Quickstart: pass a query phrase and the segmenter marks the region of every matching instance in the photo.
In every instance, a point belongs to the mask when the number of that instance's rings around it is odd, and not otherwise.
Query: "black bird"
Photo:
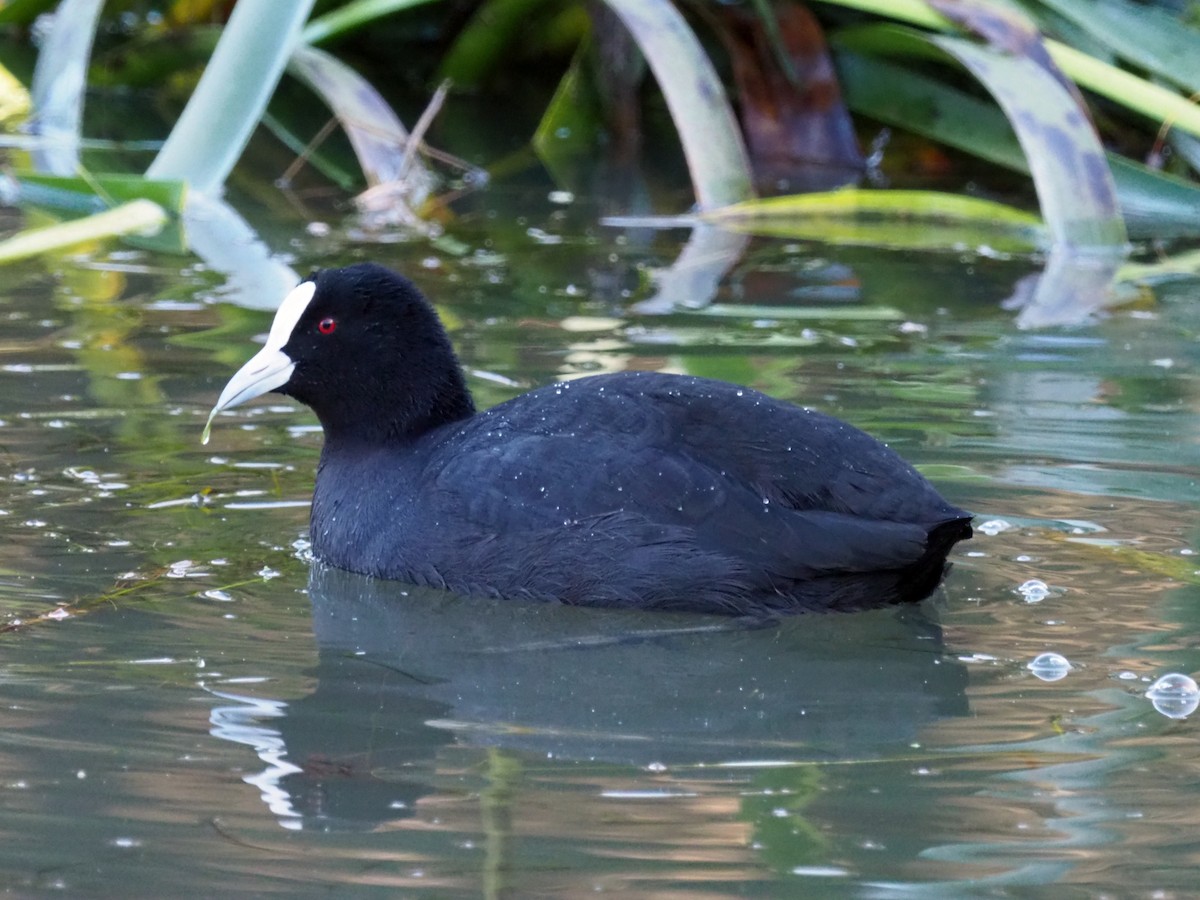
[[[971,536],[970,515],[945,501],[925,479],[884,444],[838,419],[775,400],[754,390],[708,379],[648,372],[623,372],[559,382],[477,413],[447,334],[430,304],[410,281],[376,264],[359,264],[312,274],[282,301],[264,347],[229,380],[210,417],[272,390],[311,406],[324,429],[325,441],[316,476],[310,527],[314,557],[337,568],[464,593],[595,606],[682,610],[754,616],[818,609],[851,609],[921,599],[939,584],[953,543]]]

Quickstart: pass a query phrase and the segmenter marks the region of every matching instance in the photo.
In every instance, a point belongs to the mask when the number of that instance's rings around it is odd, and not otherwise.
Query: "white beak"
[[[219,412],[238,406],[244,402],[281,387],[289,380],[295,367],[295,362],[282,351],[267,346],[253,357],[230,379],[209,415],[202,437],[202,443],[208,444],[212,421]]]
[[[283,350],[296,324],[312,299],[316,286],[311,280],[302,283],[285,298],[277,312],[264,347],[241,368],[234,375],[226,385],[210,414],[202,435],[202,443],[208,444],[213,419],[219,412],[238,406],[244,402],[281,387],[287,383],[295,368],[295,363]]]

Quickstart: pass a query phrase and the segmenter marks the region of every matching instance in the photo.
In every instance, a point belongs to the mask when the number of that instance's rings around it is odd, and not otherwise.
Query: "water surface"
[[[651,269],[671,266],[688,235],[596,227],[597,206],[539,190],[516,213],[502,194],[475,199],[452,229],[457,244],[360,243],[307,236],[292,243],[298,269],[368,256],[407,271],[439,302],[484,406],[562,376],[639,367],[723,377],[841,416],[881,437],[928,473],[950,499],[978,513],[978,537],[958,548],[946,587],[921,607],[789,620],[777,628],[743,629],[718,619],[507,605],[457,598],[315,569],[305,554],[306,507],[321,436],[309,412],[280,397],[220,416],[207,448],[198,439],[213,398],[269,326],[269,315],[221,302],[221,279],[190,260],[127,249],[10,268],[0,296],[0,443],[0,608],[11,623],[69,606],[73,612],[0,635],[2,882],[15,895],[130,896],[575,896],[610,891],[633,897],[1080,895],[1160,896],[1192,891],[1197,864],[1192,824],[1200,794],[1194,720],[1163,716],[1144,695],[1159,675],[1200,669],[1195,552],[1197,489],[1196,288],[1188,285],[1075,330],[1019,332],[1003,304],[1029,263],[753,242],[719,283],[715,308],[646,314]],[[1027,666],[1046,651],[1070,662],[1064,678],[1046,681]],[[275,227],[304,235],[298,220]]]

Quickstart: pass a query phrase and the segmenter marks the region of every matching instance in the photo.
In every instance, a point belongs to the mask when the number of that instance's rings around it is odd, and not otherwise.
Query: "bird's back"
[[[723,382],[653,373],[626,373],[592,377],[545,387],[394,448],[327,447],[318,476],[312,531],[317,555],[347,569],[478,593],[603,605],[755,612],[770,609],[850,607],[905,599],[918,588],[927,594],[940,577],[946,550],[970,532],[967,514],[944,501],[924,479],[885,445],[844,423]]]

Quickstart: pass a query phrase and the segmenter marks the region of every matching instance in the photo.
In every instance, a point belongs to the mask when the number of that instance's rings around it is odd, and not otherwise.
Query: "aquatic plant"
[[[687,161],[699,218],[722,229],[940,250],[1037,251],[1048,253],[1048,270],[1025,315],[1026,325],[1073,318],[1094,304],[1118,270],[1128,240],[1195,235],[1200,191],[1191,180],[1190,161],[1200,159],[1200,112],[1185,95],[1200,90],[1200,30],[1173,12],[1120,0],[1033,0],[1019,7],[982,0],[829,0],[809,6],[754,0],[746,6],[664,0],[484,0],[464,22],[434,0],[365,0],[323,5],[310,21],[314,0],[291,4],[243,0],[234,5],[203,76],[160,153],[144,172],[147,198],[156,183],[188,184],[172,213],[182,217],[188,246],[244,285],[245,297],[274,295],[269,286],[293,277],[219,198],[221,187],[259,121],[293,142],[287,125],[266,116],[266,104],[285,68],[318,93],[350,135],[368,187],[362,213],[422,232],[430,209],[439,209],[437,176],[421,159],[427,153],[446,160],[410,135],[369,81],[321,45],[341,42],[364,28],[420,15],[444,45],[436,74],[464,89],[481,88],[529,39],[529,22],[539,22],[541,47],[569,51],[561,79],[530,144],[552,173],[568,179],[572,155],[597,152],[595,136],[607,132],[612,148],[636,149],[641,133],[636,106],[644,68],[654,75]],[[100,0],[62,0],[43,43],[32,92],[39,141],[31,158],[34,169],[70,179],[36,201],[67,206],[92,193],[105,208],[116,203],[80,165],[82,105],[92,43],[106,11]],[[1032,178],[1041,222],[992,200],[930,191],[897,193],[859,186],[879,178],[874,156],[859,147],[851,115],[890,125]],[[167,3],[163,15],[147,17],[141,32],[199,31],[220,12],[220,4]],[[25,1],[0,10],[0,23],[28,24],[50,4]],[[1173,169],[1170,174],[1104,148],[1100,132]],[[709,280],[715,282],[742,244],[723,237]],[[231,228],[244,235],[237,258],[223,258]],[[30,203],[29,179],[20,171],[11,198]],[[1094,96],[1105,101],[1100,131],[1093,121]],[[755,199],[761,187],[785,196]],[[471,185],[487,177],[468,169]],[[736,89],[736,114],[725,83]]]

